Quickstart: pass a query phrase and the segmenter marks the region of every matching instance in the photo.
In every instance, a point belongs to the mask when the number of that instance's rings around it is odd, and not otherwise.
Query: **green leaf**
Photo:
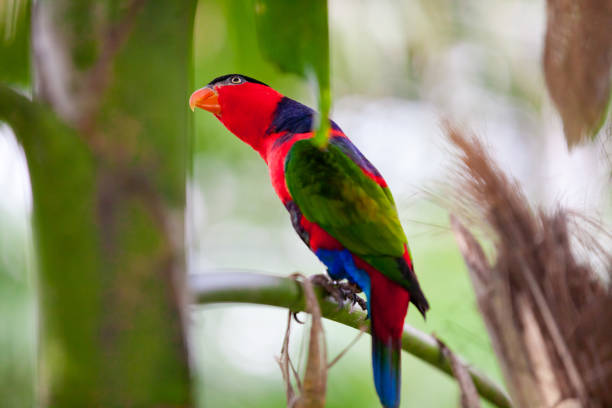
[[[303,77],[316,80],[318,87],[318,100],[320,116],[315,139],[315,143],[321,147],[327,144],[329,126],[328,120],[320,120],[328,117],[331,101],[329,70],[329,44],[327,0],[256,0],[255,5],[257,32],[261,50],[265,57],[277,65],[283,71],[297,74]]]
[[[0,80],[11,83],[27,85],[30,81],[30,51],[29,47],[30,39],[30,1],[26,0],[11,0],[7,1],[0,1],[0,62]]]

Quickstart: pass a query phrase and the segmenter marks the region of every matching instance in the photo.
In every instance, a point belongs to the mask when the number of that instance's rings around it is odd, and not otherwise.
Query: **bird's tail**
[[[383,275],[379,273],[371,276],[371,292],[370,307],[372,342],[372,361],[375,387],[382,405],[386,408],[395,408],[399,406],[400,400],[401,376],[401,339],[404,321],[409,302],[409,295],[407,291],[391,281]]]
[[[372,361],[375,387],[382,405],[386,408],[395,408],[399,406],[400,399],[401,379],[401,340],[391,338],[384,340],[374,335],[372,337]]]

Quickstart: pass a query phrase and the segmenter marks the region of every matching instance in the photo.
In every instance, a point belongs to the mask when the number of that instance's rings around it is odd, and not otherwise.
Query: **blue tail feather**
[[[386,408],[396,408],[399,406],[400,398],[401,374],[400,363],[401,354],[399,341],[394,341],[392,338],[385,342],[378,338],[373,333],[372,340],[372,359],[375,387],[382,405]]]

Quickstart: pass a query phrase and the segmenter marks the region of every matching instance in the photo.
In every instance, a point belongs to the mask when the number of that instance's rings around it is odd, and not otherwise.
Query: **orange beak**
[[[221,108],[218,100],[218,96],[217,92],[210,88],[204,87],[194,92],[191,96],[189,100],[189,105],[193,112],[196,107],[206,110],[216,115],[221,114]]]

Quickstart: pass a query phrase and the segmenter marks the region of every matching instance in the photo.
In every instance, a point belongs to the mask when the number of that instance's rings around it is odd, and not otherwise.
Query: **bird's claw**
[[[297,314],[300,312],[294,312],[296,311],[292,312],[293,319],[298,323],[300,324],[304,324],[304,322],[298,319]]]
[[[367,305],[364,299],[357,295],[358,293],[362,292],[361,288],[356,284],[348,282],[339,282],[331,280],[326,274],[319,274],[311,277],[311,282],[322,287],[335,299],[338,304],[338,310],[341,310],[344,306],[344,302],[348,299],[351,303],[351,312],[354,305],[358,304],[363,310],[367,310]]]
[[[357,303],[361,308],[362,310],[367,311],[367,305],[365,300],[361,297],[354,293],[352,294],[351,294],[349,298],[352,302],[352,305],[351,310]]]
[[[338,285],[343,294],[344,298],[349,300],[352,302],[351,307],[351,312],[353,307],[357,304],[365,311],[367,310],[367,302],[361,297],[357,295],[363,291],[357,284],[349,282],[338,283]]]
[[[313,284],[320,286],[325,289],[326,292],[334,298],[339,306],[338,311],[344,306],[344,301],[346,298],[344,294],[340,288],[338,282],[331,280],[327,275],[323,274],[318,274],[311,277],[310,279]]]

